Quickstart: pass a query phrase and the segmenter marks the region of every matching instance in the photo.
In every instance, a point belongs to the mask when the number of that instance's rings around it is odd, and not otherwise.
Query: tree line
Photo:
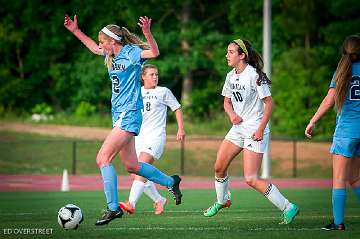
[[[50,1],[35,0],[29,1],[10,1],[0,0],[0,54],[0,113],[8,111],[23,113],[30,112],[35,108],[48,107],[54,112],[63,112],[108,113],[111,86],[103,62],[103,58],[94,56],[73,36],[63,27],[64,14],[78,15],[80,29],[95,40],[101,27],[111,23],[127,27],[131,31],[141,36],[141,31],[137,25],[138,16],[147,15],[153,19],[152,31],[158,43],[161,55],[157,58],[148,62],[159,66],[160,84],[170,88],[182,103],[186,117],[199,120],[223,117],[221,91],[226,74],[230,70],[225,61],[226,47],[231,40],[241,38],[249,40],[258,52],[262,53],[262,28],[263,0],[218,1],[188,0],[131,0],[113,1],[105,0],[100,4],[96,0]],[[302,135],[307,122],[316,109],[326,92],[340,55],[339,49],[344,38],[351,34],[359,34],[360,24],[360,2],[356,0],[272,0],[272,92],[275,106],[272,118],[272,132],[279,136],[297,136]],[[317,129],[318,134],[329,137],[333,130],[335,112],[324,118]]]

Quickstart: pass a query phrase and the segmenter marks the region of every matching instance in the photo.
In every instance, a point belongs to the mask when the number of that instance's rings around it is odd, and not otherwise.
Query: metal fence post
[[[72,174],[75,175],[76,175],[76,157],[77,145],[76,141],[73,141],[72,146]]]
[[[181,163],[180,168],[181,166],[180,170],[182,176],[183,175],[185,174],[185,167],[184,163],[185,165],[184,159],[185,161],[184,157],[185,145],[185,137],[181,142],[180,157],[181,157],[180,160],[181,160],[180,163]]]
[[[293,140],[293,177],[296,178],[297,176],[297,144],[296,146],[297,142],[296,140]]]

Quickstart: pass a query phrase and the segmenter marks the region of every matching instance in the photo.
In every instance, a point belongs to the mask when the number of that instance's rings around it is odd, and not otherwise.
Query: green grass
[[[248,189],[232,190],[233,204],[230,209],[225,209],[213,218],[204,218],[201,212],[214,202],[215,196],[214,190],[184,190],[183,204],[176,207],[171,199],[164,214],[160,216],[153,215],[152,202],[143,195],[137,206],[137,212],[133,215],[126,215],[120,219],[116,219],[107,226],[99,227],[94,226],[94,222],[101,215],[101,209],[104,205],[104,196],[102,191],[74,192],[0,192],[0,232],[1,238],[16,238],[16,235],[4,235],[4,229],[39,228],[52,228],[54,232],[50,235],[35,235],[35,238],[171,238],[288,238],[360,238],[360,208],[353,195],[349,192],[346,214],[346,220],[347,232],[325,232],[318,229],[329,221],[331,210],[330,189],[300,189],[282,190],[285,195],[299,205],[301,212],[292,225],[278,225],[280,218],[280,212],[262,196],[253,190]],[[74,203],[82,208],[85,219],[77,231],[64,231],[57,223],[57,209],[68,203]],[[128,191],[122,189],[119,196],[122,200],[128,196]],[[34,235],[18,235],[17,238],[34,238]]]

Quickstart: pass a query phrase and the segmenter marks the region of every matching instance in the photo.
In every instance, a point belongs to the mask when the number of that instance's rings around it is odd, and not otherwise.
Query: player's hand
[[[243,120],[240,116],[235,113],[231,115],[230,118],[231,123],[234,125],[240,124]]]
[[[251,138],[255,141],[261,141],[263,138],[263,134],[264,130],[260,129],[258,129],[252,134]]]
[[[139,20],[138,24],[141,28],[143,32],[143,34],[147,34],[150,33],[151,20],[153,19],[146,17],[148,16],[143,16],[145,17],[140,17]]]
[[[74,16],[74,20],[73,20],[66,14],[65,13],[64,24],[65,28],[69,30],[69,31],[73,33],[75,31],[78,29],[77,20],[77,15]]]
[[[307,126],[305,130],[305,135],[309,138],[313,137],[312,136],[313,131],[315,127],[315,123],[310,122]]]
[[[185,137],[185,133],[184,129],[178,129],[177,135],[176,138],[178,141],[183,141]]]

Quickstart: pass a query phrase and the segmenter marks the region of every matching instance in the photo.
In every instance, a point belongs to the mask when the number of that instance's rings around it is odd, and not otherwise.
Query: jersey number
[[[242,102],[243,100],[242,96],[241,96],[240,92],[236,91],[238,92],[233,92],[233,95],[234,97],[237,102]]]
[[[352,78],[355,78],[356,83],[350,87],[350,100],[360,100],[360,77],[356,76]],[[357,83],[359,84],[356,84]]]
[[[119,94],[120,90],[120,83],[119,78],[115,75],[113,75],[112,78],[112,89],[114,94]]]
[[[151,103],[150,102],[146,102],[145,106],[145,110],[148,111],[152,110],[151,109]]]

